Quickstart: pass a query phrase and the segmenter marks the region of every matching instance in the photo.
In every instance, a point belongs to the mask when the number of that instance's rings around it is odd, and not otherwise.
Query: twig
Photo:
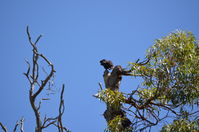
[[[24,118],[23,117],[19,120],[21,121],[17,121],[13,130],[13,132],[16,132],[19,125],[20,127],[20,131],[23,132],[24,132]]]
[[[7,130],[5,126],[0,122],[0,125],[3,131],[6,132],[7,132]]]
[[[58,121],[58,126],[61,126],[59,127],[58,128],[59,132],[64,132],[62,121],[62,116],[64,112],[65,109],[63,96],[64,92],[65,85],[63,84],[60,98],[59,112]]]
[[[20,131],[23,132],[24,132],[24,119],[23,117],[20,121]]]
[[[29,30],[29,28],[27,25],[27,29],[26,29],[28,37],[29,42],[31,45],[33,49],[32,66],[33,64],[32,69],[32,73],[33,74],[29,75],[30,74],[29,70],[30,72],[30,64],[29,66],[26,74],[25,74],[28,79],[30,84],[29,97],[30,103],[35,114],[36,122],[37,126],[36,127],[36,132],[41,132],[41,121],[39,109],[40,108],[40,104],[38,108],[35,104],[35,100],[37,96],[43,89],[45,85],[40,86],[39,90],[34,94],[34,91],[35,83],[38,82],[39,70],[39,66],[37,62],[38,62],[39,56],[37,48],[35,43],[32,42],[31,37]],[[41,37],[41,35],[37,38],[36,43],[37,43]],[[28,62],[27,62],[28,64],[30,63]],[[31,76],[31,78],[28,77]]]
[[[100,90],[103,90],[102,85],[100,82],[98,83],[100,87]]]
[[[51,79],[54,75],[55,71],[54,66],[44,55],[39,53],[36,45],[39,41],[41,39],[42,35],[39,35],[34,43],[32,41],[31,36],[29,30],[29,29],[28,25],[26,30],[29,42],[32,47],[33,56],[32,59],[32,68],[27,60],[26,62],[28,65],[28,69],[26,73],[24,73],[28,80],[30,85],[29,94],[29,99],[30,103],[35,115],[36,121],[36,132],[42,132],[42,129],[46,128],[52,125],[55,125],[56,127],[56,123],[58,123],[57,128],[58,128],[60,132],[62,132],[66,129],[63,127],[62,120],[62,116],[64,112],[65,109],[63,96],[64,90],[64,85],[63,85],[61,93],[59,110],[59,114],[57,117],[53,118],[48,118],[45,116],[44,120],[41,119],[40,110],[39,112],[41,105],[41,100],[37,106],[35,103],[36,99],[41,93],[47,85]],[[38,62],[39,59],[41,59],[45,61],[51,68],[51,69],[49,73],[45,72],[47,75],[41,82],[42,83],[38,83],[41,81],[37,78],[39,78],[39,67],[40,69]],[[21,132],[23,132],[23,123],[21,120]],[[43,100],[48,100],[47,98],[43,98]],[[20,124],[18,122],[18,125],[16,123],[16,127]],[[37,86],[37,89],[35,89],[35,86]],[[32,70],[31,74],[30,71],[30,70]]]
[[[17,128],[19,124],[18,121],[17,121],[14,128],[13,132],[16,132]]]

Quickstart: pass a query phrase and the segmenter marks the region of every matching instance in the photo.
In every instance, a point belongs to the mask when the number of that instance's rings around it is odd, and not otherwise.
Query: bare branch
[[[36,105],[36,101],[39,94],[40,95],[43,90],[49,85],[46,84],[50,84],[50,81],[54,76],[55,71],[54,66],[44,55],[39,53],[36,45],[39,41],[42,36],[43,35],[39,35],[34,43],[31,38],[31,37],[28,26],[26,30],[29,42],[32,47],[33,50],[32,51],[33,55],[32,60],[32,68],[27,60],[26,62],[28,65],[28,69],[26,73],[23,74],[28,78],[30,86],[29,93],[29,99],[30,103],[35,115],[36,121],[36,127],[35,132],[42,132],[42,129],[46,128],[52,125],[56,126],[56,122],[58,124],[57,127],[58,128],[60,132],[62,132],[66,129],[63,127],[62,120],[62,116],[64,112],[65,109],[63,96],[64,92],[64,85],[63,85],[61,93],[60,101],[59,112],[58,116],[54,118],[47,118],[46,115],[43,121],[41,118],[40,112],[41,104],[41,100],[38,105]],[[49,73],[45,72],[47,75],[43,80],[39,80],[39,69],[40,67],[37,60],[42,59],[46,64],[50,66],[50,69]],[[42,98],[42,100],[48,100],[51,98]],[[30,71],[30,70],[32,70],[31,74]],[[23,130],[22,128],[21,131]]]
[[[35,42],[35,46],[36,45],[38,41],[39,41],[42,36],[43,35],[39,35],[39,36]]]
[[[48,81],[49,83],[49,80],[53,77],[55,70],[54,71],[54,66],[44,55],[40,54],[37,55],[41,56],[51,67],[51,70],[49,74],[45,79],[46,80],[42,81],[42,83],[39,89],[33,96],[34,99],[39,95],[46,85]]]
[[[39,106],[36,106],[35,101],[37,96],[39,95],[46,85],[46,84],[50,79],[53,75],[54,71],[54,68],[52,64],[51,65],[52,69],[49,75],[46,77],[41,85],[41,87],[39,83],[38,82],[39,72],[39,68],[38,61],[39,57],[43,58],[45,62],[46,61],[49,65],[49,63],[48,59],[44,57],[45,56],[39,54],[37,49],[36,44],[40,40],[41,36],[41,35],[37,38],[35,43],[32,42],[31,37],[28,26],[27,25],[27,29],[26,29],[28,37],[29,42],[31,45],[33,49],[32,68],[32,73],[30,76],[30,66],[29,62],[27,62],[29,66],[29,67],[26,74],[25,74],[28,79],[30,84],[29,97],[30,103],[35,114],[36,120],[36,124],[37,124],[36,128],[36,132],[41,132],[42,129],[41,126],[42,123],[39,110],[41,105],[41,103],[39,103]],[[34,90],[35,84],[38,84],[39,88],[34,94]],[[31,78],[28,77],[31,76]]]
[[[103,90],[102,85],[100,82],[98,83],[100,87],[100,90]]]
[[[65,127],[63,127],[63,130],[65,131],[62,132],[66,131],[64,132],[72,132],[70,131]],[[52,124],[55,126],[59,128],[59,127],[61,127],[56,124]]]
[[[5,126],[0,122],[0,125],[3,131],[6,132],[7,132],[7,130]]]
[[[47,118],[43,120],[45,121],[44,122],[41,128],[43,129],[48,127],[56,123],[57,122],[57,118]]]
[[[23,132],[24,132],[24,118],[23,117],[18,121],[17,121],[13,130],[13,132],[16,132],[19,125],[20,127],[20,131]]]
[[[32,45],[33,49],[33,50],[37,51],[37,47],[36,46],[32,41],[31,36],[29,31],[29,27],[27,26],[26,30],[28,37],[29,43]],[[38,40],[41,38],[41,34],[37,39]],[[37,40],[36,42],[38,42]]]
[[[51,63],[51,72],[50,73],[42,83],[39,89],[33,96],[34,99],[39,95],[46,85],[49,80],[50,80],[53,75],[55,71],[53,66]]]
[[[19,125],[18,121],[17,121],[14,128],[13,132],[16,132],[17,128]]]
[[[25,60],[28,65],[28,69],[26,73],[24,74],[29,75],[30,71],[30,64],[28,60]]]
[[[23,117],[20,121],[20,131],[23,132],[24,132],[24,119]]]
[[[29,78],[30,68],[30,63],[26,60],[25,60],[28,65],[28,69],[26,73],[23,74],[27,77],[27,78],[30,84],[31,82],[32,84],[30,77]]]
[[[64,92],[65,85],[63,84],[60,98],[59,112],[58,119],[58,126],[61,126],[59,127],[58,128],[59,132],[64,132],[62,121],[62,116],[64,112],[65,109],[63,96]]]

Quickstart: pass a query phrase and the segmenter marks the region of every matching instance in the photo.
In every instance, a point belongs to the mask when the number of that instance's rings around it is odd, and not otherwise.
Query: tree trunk
[[[118,132],[124,132],[128,131],[127,128],[128,130],[131,124],[130,120],[126,117],[126,113],[122,110],[121,106],[123,105],[121,103],[119,107],[120,108],[116,108],[112,106],[107,103],[107,108],[103,115],[109,125],[109,122],[119,116],[119,117],[123,118],[122,119],[119,126],[119,123],[118,125]],[[120,82],[122,79],[122,75],[123,71],[122,67],[118,65],[113,68],[112,72],[109,72],[108,69],[105,69],[103,77],[104,77],[104,80],[106,88],[111,90],[114,91],[118,91],[120,86]]]

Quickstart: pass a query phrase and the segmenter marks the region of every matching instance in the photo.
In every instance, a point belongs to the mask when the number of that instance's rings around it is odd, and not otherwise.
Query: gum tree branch
[[[157,89],[151,97],[144,99],[142,97],[136,97],[139,96],[139,95],[144,96],[137,88],[137,90],[133,90],[131,94],[126,94],[121,92],[124,96],[125,94],[125,99],[121,102],[121,106],[120,108],[116,110],[108,105],[107,104],[107,109],[103,114],[105,118],[108,123],[117,116],[126,117],[126,115],[127,111],[129,115],[133,117],[133,121],[129,122],[128,126],[130,125],[133,129],[138,131],[142,131],[148,128],[150,130],[152,126],[154,126],[164,119],[169,117],[169,113],[171,113],[176,116],[178,116],[181,114],[174,109],[177,107],[173,107],[173,105],[162,103],[157,100],[161,98],[161,94],[164,92],[160,80],[158,80],[156,84],[151,84],[153,85],[157,85]],[[107,88],[113,91],[119,91],[120,85],[121,79],[122,81],[122,76],[135,76],[135,75],[132,70],[128,70],[128,71],[124,70],[120,65],[115,66],[114,67],[112,62],[104,59],[99,62],[105,68],[104,75],[103,75],[106,88]],[[148,60],[142,62],[136,61],[135,65],[142,66],[143,66],[150,62],[150,58],[146,59]],[[151,79],[151,83],[152,82],[152,76],[144,73],[143,73],[139,75],[144,78],[146,76]],[[127,108],[123,107],[122,104],[129,105],[129,107]],[[164,115],[159,113],[161,112],[159,111],[164,111],[165,113]],[[99,98],[99,94],[98,96],[97,94],[93,96]],[[123,128],[119,130],[122,131],[126,131]],[[112,70],[111,72],[109,71]]]

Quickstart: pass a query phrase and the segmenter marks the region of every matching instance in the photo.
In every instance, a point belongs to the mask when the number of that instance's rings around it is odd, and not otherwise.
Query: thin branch
[[[0,125],[3,131],[6,132],[7,132],[7,130],[5,126],[0,122]]]
[[[41,121],[39,109],[40,107],[40,103],[38,107],[35,105],[35,100],[38,94],[42,91],[45,86],[45,84],[42,84],[39,89],[35,94],[33,94],[36,81],[38,85],[39,69],[38,61],[39,57],[38,50],[37,51],[36,43],[40,40],[41,36],[41,35],[38,37],[35,43],[32,42],[31,37],[29,30],[29,28],[27,25],[27,29],[26,29],[28,37],[29,42],[31,45],[33,49],[32,66],[33,64],[32,69],[31,79],[31,81],[29,77],[30,71],[30,66],[29,62],[27,62],[29,66],[29,67],[26,74],[25,74],[28,79],[30,84],[29,97],[30,103],[35,114],[36,120],[36,125],[37,123],[36,130],[34,131],[39,132],[41,132],[41,123],[42,125]],[[47,81],[50,79],[44,79]],[[45,83],[47,83],[46,81]]]
[[[16,132],[19,125],[20,127],[20,132],[24,132],[24,118],[23,117],[19,120],[21,121],[17,121],[13,130],[13,132]]]
[[[141,62],[139,62],[139,58],[136,62],[136,64],[141,65],[146,65],[148,62],[149,64],[149,62],[151,58],[147,58],[147,59]]]
[[[17,121],[14,128],[13,132],[16,132],[17,128],[19,125],[18,121]]]
[[[58,121],[58,126],[61,126],[59,127],[58,128],[59,132],[64,132],[62,121],[62,116],[64,112],[65,109],[63,96],[64,92],[65,85],[63,84],[60,98],[59,112]]]
[[[29,78],[30,68],[30,62],[29,64],[28,60],[25,60],[28,65],[28,69],[26,73],[23,74],[27,77],[27,78],[30,84],[31,82],[32,84],[30,77]]]
[[[103,90],[102,85],[99,81],[98,85],[99,83],[100,90]]]
[[[41,128],[43,129],[48,127],[56,123],[57,122],[56,119],[54,119],[48,118],[48,119],[44,121],[44,123]],[[48,124],[47,125],[47,123],[48,123]]]
[[[29,27],[27,26],[26,30],[28,37],[29,42],[32,46],[34,51],[35,49],[37,52],[37,48],[35,44],[33,42],[32,44],[31,36],[29,31]],[[38,40],[41,38],[41,34],[37,39]],[[36,42],[38,42],[37,40]]]
[[[32,42],[31,36],[29,31],[29,27],[27,26],[26,30],[29,42],[32,47],[33,56],[32,59],[32,67],[30,67],[30,64],[27,60],[26,62],[28,65],[28,69],[26,73],[23,74],[28,78],[30,86],[29,93],[29,97],[30,103],[35,115],[36,121],[36,132],[42,132],[42,129],[49,127],[49,126],[58,124],[57,127],[59,130],[59,132],[62,132],[66,129],[63,127],[62,120],[62,116],[64,112],[65,109],[63,96],[64,92],[64,85],[63,85],[61,93],[60,101],[59,112],[58,116],[54,118],[48,118],[45,116],[44,120],[42,120],[40,114],[41,102],[41,100],[37,106],[35,103],[36,99],[41,93],[47,85],[49,82],[54,76],[55,71],[54,66],[44,55],[39,53],[36,45],[39,41],[41,39],[42,35],[39,35],[36,40],[35,42]],[[38,62],[39,59],[41,59],[51,67],[49,68],[51,68],[49,73],[45,72],[48,75],[43,79],[45,80],[39,80],[39,67],[40,69]],[[48,98],[42,98],[42,100],[48,100]],[[30,70],[32,70],[32,73],[30,73]],[[37,86],[37,89],[34,88]],[[42,81],[41,82],[41,83],[38,82]],[[23,130],[22,128],[21,131]]]
[[[20,121],[20,131],[23,132],[24,132],[24,119],[23,117]]]
[[[18,125],[19,127],[19,122],[17,121],[14,128],[13,132],[16,132]]]
[[[65,127],[63,127],[63,130],[65,131],[62,132],[66,131],[64,132],[72,132],[70,131]],[[55,126],[59,128],[59,127],[61,127],[56,124],[52,124]]]
[[[52,78],[55,71],[54,69],[54,65],[44,56],[42,54],[38,55],[40,56],[51,66],[51,70],[49,74],[42,83],[39,89],[33,96],[34,99],[39,95],[46,85],[48,81]]]
[[[38,41],[39,41],[42,36],[43,35],[39,35],[39,36],[35,42],[35,46],[36,45]]]

